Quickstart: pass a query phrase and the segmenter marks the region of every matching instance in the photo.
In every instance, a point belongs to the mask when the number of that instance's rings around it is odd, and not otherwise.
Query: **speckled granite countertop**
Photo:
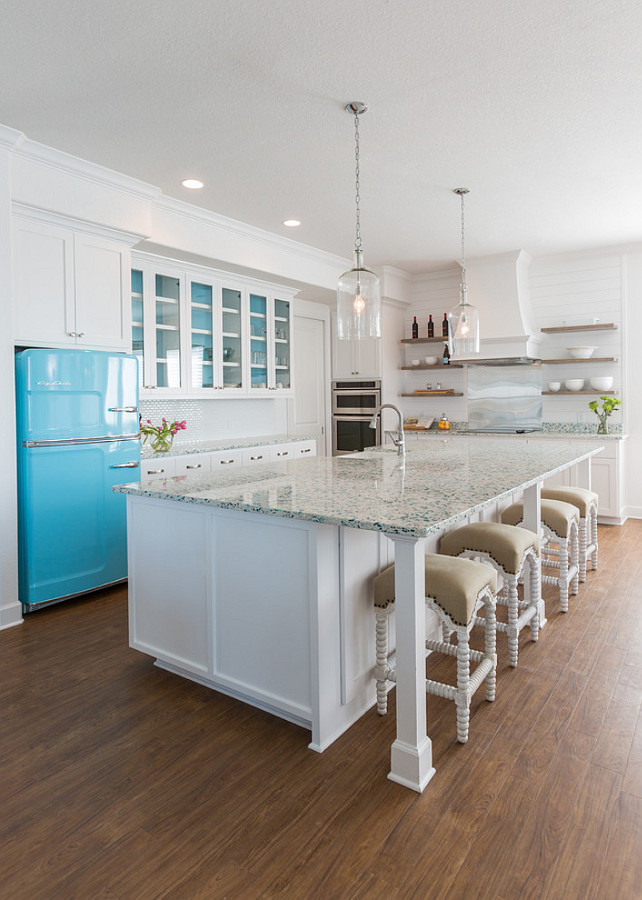
[[[500,434],[489,432],[468,432],[465,428],[459,427],[445,433],[449,436],[494,439],[504,439],[522,440],[526,439],[537,440],[569,440],[609,442],[615,440],[624,440],[629,436],[624,433],[610,433],[606,435],[598,435],[594,432],[561,431],[553,431],[547,430],[528,432],[521,434],[510,433]],[[405,431],[407,443],[415,438],[420,439],[427,437],[443,437],[445,432],[433,428],[423,431]]]
[[[598,451],[601,446],[594,442],[565,447],[556,442],[529,442],[503,437],[481,441],[462,435],[455,440],[431,441],[429,447],[420,441],[409,447],[403,469],[396,451],[380,449],[343,457],[315,457],[200,476],[184,476],[155,481],[115,486],[115,491],[132,495],[206,505],[390,533],[423,537],[478,511],[516,490],[527,487]]]
[[[222,450],[240,449],[306,440],[314,440],[313,436],[293,436],[285,434],[272,434],[270,435],[247,438],[236,438],[213,441],[187,442],[181,442],[174,444],[168,453],[155,453],[147,446],[141,446],[141,459],[160,457],[187,455]]]

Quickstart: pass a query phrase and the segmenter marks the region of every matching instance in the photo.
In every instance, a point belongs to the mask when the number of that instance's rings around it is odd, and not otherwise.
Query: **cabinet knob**
[[[78,332],[76,336],[80,338],[84,337],[85,335],[85,333],[83,332]]]
[[[74,331],[70,331],[66,333],[69,335],[67,336],[76,337],[77,335],[78,334]]]

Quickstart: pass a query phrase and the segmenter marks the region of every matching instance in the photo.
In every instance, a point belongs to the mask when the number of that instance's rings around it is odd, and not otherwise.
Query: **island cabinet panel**
[[[309,720],[311,716],[310,616],[309,598],[312,578],[314,547],[310,545],[310,530],[304,523],[276,518],[248,519],[247,514],[214,513],[214,537],[212,570],[214,619],[213,624],[214,676],[240,692],[250,691],[267,705],[286,710]]]
[[[145,504],[128,504],[128,532],[138,536],[135,552],[129,554],[129,625],[131,646],[179,669],[186,674],[206,676],[212,667],[208,637],[211,616],[209,601],[210,586],[209,570],[201,564],[207,555],[210,543],[208,512],[196,507],[186,508],[183,504],[152,501]],[[172,566],[159,566],[159,559],[174,559]]]
[[[340,528],[330,524],[132,495],[128,499],[130,646],[154,657],[157,665],[277,715],[311,730],[310,748],[322,752],[376,701],[372,675],[374,639],[371,582],[380,565],[379,543],[386,540],[370,533],[364,548],[361,531],[340,551]],[[342,574],[344,565],[353,565],[365,553],[355,577]],[[286,485],[277,477],[272,490],[283,490]]]

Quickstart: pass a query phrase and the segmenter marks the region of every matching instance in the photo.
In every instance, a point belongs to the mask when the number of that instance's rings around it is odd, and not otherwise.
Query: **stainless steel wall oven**
[[[367,381],[332,381],[332,411],[333,455],[340,455],[359,451],[381,444],[381,416],[377,420],[377,429],[370,429],[369,424],[374,412],[381,402],[381,380],[369,380]]]

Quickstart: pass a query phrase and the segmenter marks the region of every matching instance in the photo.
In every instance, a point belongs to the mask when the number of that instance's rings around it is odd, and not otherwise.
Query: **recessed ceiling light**
[[[290,227],[296,227],[301,225],[300,221],[296,219],[287,219],[283,221],[283,225]]]
[[[197,179],[192,178],[188,178],[181,182],[182,186],[189,189],[200,189],[204,187],[204,183]]]

